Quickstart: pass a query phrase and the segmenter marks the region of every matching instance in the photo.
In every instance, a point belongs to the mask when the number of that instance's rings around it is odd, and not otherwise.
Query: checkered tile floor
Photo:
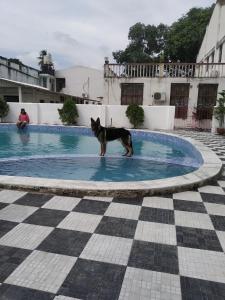
[[[225,176],[223,175],[216,183],[191,191],[166,195],[162,197],[150,197],[130,199],[122,198],[107,198],[91,197],[75,198],[7,190],[0,190],[0,299],[38,300],[110,299],[142,299],[166,300],[187,299],[225,299]],[[198,133],[195,137],[207,143],[225,159],[224,139],[216,136]]]

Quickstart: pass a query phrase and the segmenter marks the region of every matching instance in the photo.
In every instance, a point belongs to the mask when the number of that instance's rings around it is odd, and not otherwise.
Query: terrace
[[[225,78],[225,63],[146,63],[142,64],[136,63],[130,63],[126,64],[104,64],[104,77],[107,78]]]

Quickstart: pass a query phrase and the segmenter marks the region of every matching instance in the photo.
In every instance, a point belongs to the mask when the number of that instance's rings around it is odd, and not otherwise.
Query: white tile
[[[197,228],[206,229],[211,229],[213,230],[214,228],[210,218],[209,215],[201,213],[197,213],[182,211],[174,211],[175,217],[175,225],[180,226]]]
[[[126,265],[128,261],[133,240],[129,239],[105,235],[93,234],[80,256],[81,258],[110,263],[122,265]]]
[[[176,230],[174,225],[172,225],[157,223],[149,222],[139,221],[136,230],[135,235],[135,239],[145,241],[157,243],[172,245],[176,245]]]
[[[178,247],[178,256],[180,275],[190,277],[211,281],[225,283],[225,257],[224,253],[220,252],[204,250],[189,248],[182,247]]]
[[[213,186],[207,185],[209,186],[206,186],[198,188],[198,191],[203,193],[207,193],[216,194],[225,195],[225,193],[223,189],[221,187],[217,186]]]
[[[173,199],[182,200],[191,201],[202,202],[202,200],[201,196],[199,192],[192,191],[188,191],[186,192],[174,193],[173,195]]]
[[[100,222],[103,216],[83,213],[74,212],[70,212],[62,221],[57,227],[60,228],[66,229],[79,231],[90,232],[90,233],[94,232],[96,228]]]
[[[113,199],[113,197],[104,197],[90,196],[84,196],[83,199],[92,200],[96,201],[111,202]]]
[[[0,239],[0,245],[2,245],[21,248],[26,249],[34,250],[50,233],[54,228],[45,226],[42,226],[30,224],[20,223],[22,224],[19,224],[6,234]]]
[[[66,277],[75,263],[78,258],[68,256],[50,253],[39,251],[33,251],[5,281],[5,283],[11,284],[44,291],[49,292],[56,293],[64,281]]]
[[[42,206],[44,208],[57,210],[72,211],[75,206],[80,202],[81,198],[67,197],[59,196],[55,196],[52,198]]]
[[[4,208],[0,211],[0,219],[8,221],[21,222],[23,221],[37,210],[40,208],[29,206],[27,206],[21,205],[12,204]]]
[[[14,202],[26,194],[27,194],[26,192],[10,190],[4,190],[0,191],[0,202],[7,203],[12,203]]]
[[[206,209],[208,213],[208,214],[215,215],[225,216],[225,205],[210,203],[205,202],[204,204],[205,204]]]
[[[81,300],[83,299],[74,298],[60,295],[56,296],[53,300]]]
[[[181,300],[181,296],[180,279],[178,275],[164,273],[146,270],[135,268],[128,267],[126,271],[120,294],[119,300],[145,300],[149,299],[158,300],[164,299],[165,300]]]
[[[110,204],[104,215],[107,216],[121,218],[138,220],[139,214],[140,214],[141,206],[132,205],[126,204],[114,203],[110,203]]]
[[[225,188],[225,181],[218,181],[218,184],[223,188]],[[224,177],[225,175],[225,174],[223,175]]]
[[[174,208],[173,204],[173,200],[171,198],[155,197],[145,197],[143,200],[143,206],[154,208],[167,209],[173,210]]]
[[[218,238],[222,247],[224,252],[225,252],[225,231],[216,231]]]

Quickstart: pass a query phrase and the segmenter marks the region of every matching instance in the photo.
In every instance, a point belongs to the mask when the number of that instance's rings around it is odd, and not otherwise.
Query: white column
[[[20,85],[18,88],[19,102],[20,104],[22,101],[22,88]]]

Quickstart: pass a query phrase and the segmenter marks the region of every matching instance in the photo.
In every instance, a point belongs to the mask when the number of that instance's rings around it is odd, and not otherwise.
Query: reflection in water
[[[87,157],[65,158],[52,158],[37,159],[26,159],[10,161],[0,161],[0,175],[8,175],[49,178],[83,180],[102,181],[111,181],[115,182],[122,181],[135,181],[157,179],[182,175],[192,171],[196,168],[158,162],[141,159],[131,158],[107,157]]]
[[[30,139],[30,135],[29,131],[25,128],[23,129],[19,129],[18,132],[20,139],[23,145],[27,145],[29,143]]]

